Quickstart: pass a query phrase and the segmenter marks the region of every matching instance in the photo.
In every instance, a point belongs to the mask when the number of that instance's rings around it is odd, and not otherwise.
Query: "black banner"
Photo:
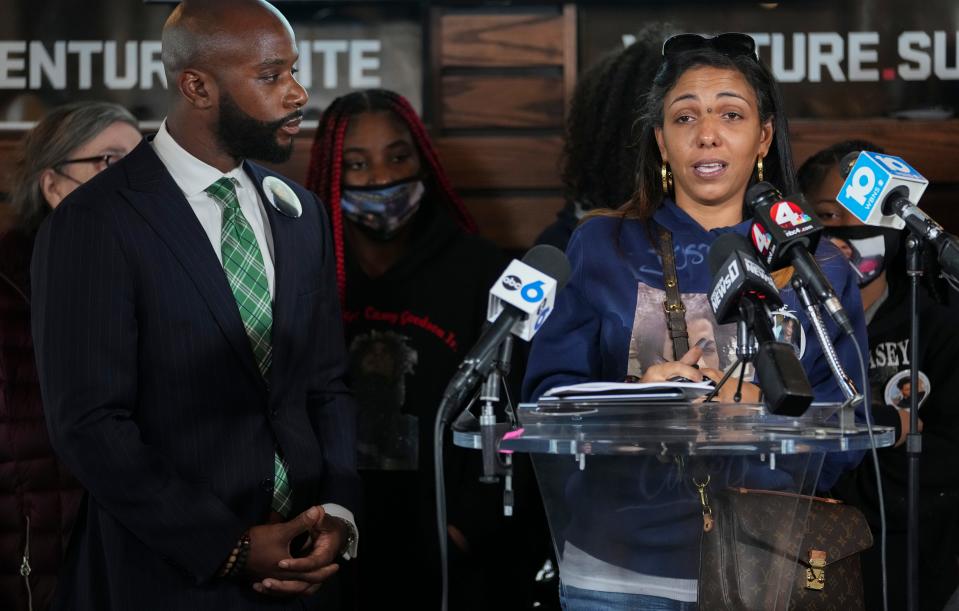
[[[160,34],[174,4],[144,3],[134,0],[21,0],[4,6],[0,29],[0,125],[23,127],[42,116],[51,107],[74,100],[108,100],[127,106],[141,121],[152,122],[162,119],[166,109],[165,78],[160,57]],[[399,91],[419,110],[422,105],[423,62],[421,9],[417,4],[339,7],[320,2],[277,3],[293,26],[300,51],[297,77],[310,94],[305,118],[314,120],[331,100],[351,90],[382,87]]]
[[[908,2],[904,0],[863,0],[856,2],[810,0],[802,2],[683,2],[606,5],[580,4],[579,9],[580,68],[585,69],[606,53],[630,43],[643,27],[651,23],[665,24],[669,31],[710,34],[731,31],[747,32],[756,39],[760,56],[773,70],[781,84],[790,118],[847,118],[862,117],[945,118],[953,116],[959,101],[959,11],[955,0],[927,0]]]

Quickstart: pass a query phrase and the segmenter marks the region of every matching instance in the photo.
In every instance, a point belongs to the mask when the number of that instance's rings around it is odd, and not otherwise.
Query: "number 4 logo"
[[[771,217],[775,223],[781,227],[795,227],[803,224],[811,219],[808,215],[804,214],[800,208],[791,202],[783,201],[774,205],[771,211]]]
[[[771,236],[765,232],[761,226],[757,223],[753,224],[751,234],[753,242],[758,252],[764,255],[767,253],[771,244]]]

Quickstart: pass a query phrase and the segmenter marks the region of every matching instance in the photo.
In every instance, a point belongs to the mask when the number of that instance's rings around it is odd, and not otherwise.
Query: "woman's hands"
[[[706,378],[718,384],[723,376],[723,372],[710,368],[696,368],[696,363],[701,359],[703,352],[700,342],[692,347],[677,361],[659,363],[651,366],[646,370],[639,381],[644,383],[667,381],[677,377],[685,378],[692,382],[701,382]],[[739,380],[730,378],[719,390],[717,396],[720,402],[733,403]],[[741,402],[748,403],[759,403],[761,392],[758,386],[749,382],[743,382],[741,391],[742,395]]]

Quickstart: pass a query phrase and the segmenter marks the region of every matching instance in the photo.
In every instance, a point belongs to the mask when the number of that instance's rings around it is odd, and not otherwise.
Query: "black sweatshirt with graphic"
[[[359,405],[359,462],[365,497],[361,520],[359,562],[361,578],[360,599],[365,608],[377,608],[395,601],[401,587],[404,605],[423,609],[437,604],[440,589],[434,487],[433,448],[434,421],[444,388],[484,328],[490,288],[509,261],[493,244],[462,231],[448,213],[426,200],[414,219],[409,252],[382,276],[370,279],[347,250],[346,301],[344,311],[346,341],[350,356],[350,384]],[[478,608],[485,604],[476,593],[478,587],[504,596],[505,579],[494,585],[485,582],[480,565],[496,566],[493,559],[503,554],[517,522],[502,517],[502,485],[480,484],[481,456],[478,451],[458,448],[447,442],[444,452],[449,523],[463,531],[470,545],[471,555],[457,559],[460,551],[451,545],[453,561],[451,608]],[[514,359],[515,367],[522,369],[521,348]],[[504,577],[514,562],[498,567]]]
[[[919,371],[929,380],[929,387],[921,383],[919,416],[923,423],[920,465],[920,575],[921,609],[940,609],[959,583],[955,558],[959,525],[959,311],[938,304],[921,290]],[[909,282],[904,278],[890,278],[889,295],[868,325],[870,390],[875,424],[895,426],[898,439],[900,423],[896,405],[908,405],[901,388],[911,366]],[[887,556],[891,609],[905,608],[908,455],[905,444],[898,447],[878,449],[887,518],[888,547]],[[881,576],[879,569],[879,504],[872,457],[868,452],[860,466],[843,477],[834,489],[835,495],[860,508],[869,520],[875,535],[875,544],[864,559],[867,608],[880,608]]]

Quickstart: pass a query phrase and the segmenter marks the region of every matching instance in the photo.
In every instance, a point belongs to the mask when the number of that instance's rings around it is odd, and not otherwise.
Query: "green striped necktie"
[[[234,178],[223,177],[207,188],[206,193],[223,206],[221,241],[222,264],[235,299],[260,372],[266,379],[272,362],[272,305],[263,257],[251,226],[241,210],[236,192]],[[286,461],[275,452],[274,467],[274,487],[272,505],[273,510],[286,517],[291,507],[291,492]]]

